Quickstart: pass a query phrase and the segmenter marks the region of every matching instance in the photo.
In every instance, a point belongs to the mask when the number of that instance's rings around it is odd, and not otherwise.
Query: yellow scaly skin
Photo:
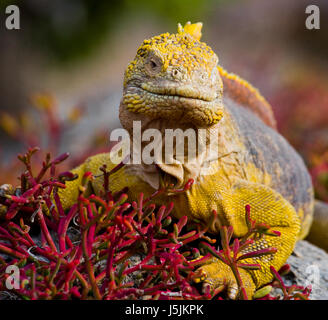
[[[270,265],[278,269],[284,264],[291,253],[298,238],[306,234],[311,222],[313,202],[312,187],[304,166],[289,145],[275,132],[267,127],[275,125],[270,107],[258,91],[245,81],[224,71],[218,64],[218,59],[214,52],[205,44],[199,41],[201,36],[201,24],[188,24],[182,28],[180,24],[177,34],[163,34],[144,41],[138,50],[135,59],[130,63],[125,72],[123,96],[120,107],[120,119],[123,127],[132,132],[132,121],[141,120],[143,131],[147,128],[203,128],[207,130],[217,128],[219,136],[219,154],[216,160],[211,162],[209,174],[201,175],[197,170],[191,174],[184,166],[177,171],[169,166],[161,165],[158,175],[159,187],[173,182],[177,187],[181,187],[191,176],[195,181],[190,190],[177,195],[167,194],[157,199],[157,203],[174,201],[174,216],[179,217],[186,215],[191,219],[197,219],[205,223],[209,221],[214,208],[218,213],[218,218],[212,231],[216,233],[221,225],[233,225],[235,236],[240,237],[246,234],[245,205],[250,204],[252,219],[269,224],[273,229],[282,232],[280,237],[265,236],[246,250],[275,247],[279,250],[273,255],[251,259],[246,263],[258,263],[262,266],[260,271],[240,271],[248,296],[252,297],[255,289],[271,281]],[[147,166],[138,166],[126,165],[110,177],[110,187],[112,192],[116,192],[128,186],[130,200],[136,200],[141,191],[146,197],[153,193],[156,188],[145,177],[144,170]],[[102,175],[99,169],[105,163],[109,169],[114,167],[109,158],[109,154],[97,154],[72,171],[80,176],[77,180],[66,183],[67,188],[59,192],[65,208],[70,207],[77,199],[78,189],[84,172],[91,171],[96,177],[92,183],[92,190],[97,193],[102,189]],[[235,278],[229,267],[215,259],[198,270],[198,280],[207,283],[214,289],[225,285],[231,298],[237,298],[237,286]],[[249,143],[253,141],[252,124],[248,133],[245,123],[249,120],[264,132],[263,137],[268,136],[268,152]],[[237,106],[223,94],[223,85],[226,81],[237,90],[230,89],[230,97],[242,105]],[[303,175],[305,183],[294,182],[295,188],[301,188],[293,193],[291,182],[284,176],[296,178]],[[241,109],[261,110],[257,113],[261,118],[261,113],[268,115],[262,121],[252,114]],[[293,153],[290,161],[278,158],[279,150],[283,150],[284,154]],[[273,152],[272,161],[267,161],[266,155]],[[299,168],[289,167],[290,163],[297,163]],[[238,97],[238,92],[243,92],[243,95]],[[298,197],[301,192],[305,197]],[[245,138],[246,133],[250,136]]]

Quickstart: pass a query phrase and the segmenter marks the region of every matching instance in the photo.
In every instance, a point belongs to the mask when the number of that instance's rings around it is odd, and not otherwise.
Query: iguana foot
[[[240,296],[239,288],[235,277],[230,267],[221,261],[217,259],[213,259],[210,263],[206,264],[198,269],[194,278],[195,283],[203,281],[203,290],[209,286],[211,291],[217,289],[226,289],[227,294],[230,299],[238,299]],[[238,268],[240,276],[247,295],[248,299],[251,299],[255,291],[256,287],[254,282],[249,272],[245,270]]]

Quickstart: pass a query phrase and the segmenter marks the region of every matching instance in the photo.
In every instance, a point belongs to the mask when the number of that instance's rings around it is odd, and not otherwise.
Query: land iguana
[[[158,198],[157,202],[174,201],[174,215],[178,218],[185,215],[204,224],[210,221],[214,209],[218,212],[217,218],[210,232],[217,233],[222,225],[232,226],[235,237],[242,237],[247,231],[245,216],[245,205],[250,205],[252,219],[269,225],[282,235],[278,237],[266,236],[254,242],[246,251],[271,247],[277,247],[277,252],[267,256],[248,259],[246,263],[257,263],[261,265],[261,270],[239,270],[249,298],[256,289],[272,280],[270,265],[278,270],[292,253],[296,241],[305,237],[308,233],[313,215],[313,190],[310,177],[302,159],[283,137],[277,131],[271,106],[252,85],[239,77],[224,70],[218,63],[218,57],[209,46],[200,41],[202,23],[188,23],[183,27],[179,24],[177,34],[165,33],[143,41],[134,59],[125,70],[123,95],[120,105],[120,120],[123,127],[132,134],[133,121],[140,121],[142,131],[153,127],[164,133],[164,129],[205,129],[208,134],[218,134],[217,154],[213,155],[204,151],[193,164],[176,161],[172,164],[166,164],[159,161],[154,164],[127,164],[111,175],[109,185],[113,193],[127,186],[130,200],[136,200],[140,192],[149,197],[157,188],[174,184],[176,188],[183,186],[191,178],[194,182],[189,190],[178,194],[167,193]],[[202,281],[212,288],[226,287],[230,298],[238,298],[238,289],[234,274],[228,266],[219,260],[214,259],[197,269],[195,281]],[[78,179],[66,183],[66,188],[59,192],[64,208],[68,208],[77,200],[78,190],[84,172],[90,171],[96,176],[101,176],[100,167],[105,163],[109,169],[115,166],[110,160],[110,153],[103,153],[91,157],[71,172],[78,174]],[[96,193],[102,190],[103,178],[93,179],[90,188]],[[208,169],[205,175],[201,173],[205,165]]]

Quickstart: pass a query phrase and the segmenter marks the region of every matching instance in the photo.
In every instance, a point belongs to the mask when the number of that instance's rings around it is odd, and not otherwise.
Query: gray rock
[[[316,200],[315,203],[313,220],[309,234],[307,237],[307,240],[316,245],[324,249],[328,252],[328,231],[327,233],[328,227],[328,204],[324,202]]]
[[[312,291],[310,297],[311,300],[328,300],[328,254],[323,250],[304,240],[297,243],[293,253],[288,259],[287,262],[291,267],[291,274],[287,275],[284,279],[287,285],[291,282],[301,286],[312,285]]]

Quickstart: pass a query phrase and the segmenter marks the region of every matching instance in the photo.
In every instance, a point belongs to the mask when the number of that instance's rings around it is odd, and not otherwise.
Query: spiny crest
[[[184,68],[189,75],[193,71],[200,68],[205,69],[209,74],[212,72],[213,66],[217,64],[218,58],[211,48],[201,41],[200,43],[202,23],[198,23],[192,24],[189,22],[183,27],[178,23],[178,33],[174,34],[166,33],[144,40],[138,50],[135,58],[128,67],[127,74],[133,72],[138,62],[139,61],[143,62],[150,53],[154,53],[161,58],[163,64],[162,71],[165,72],[168,67],[179,67]]]
[[[183,28],[179,22],[178,25],[178,33],[182,34],[183,33],[187,33],[194,37],[195,39],[200,40],[202,35],[201,31],[202,27],[202,23],[200,22],[193,24],[192,25],[190,21],[188,21]]]

